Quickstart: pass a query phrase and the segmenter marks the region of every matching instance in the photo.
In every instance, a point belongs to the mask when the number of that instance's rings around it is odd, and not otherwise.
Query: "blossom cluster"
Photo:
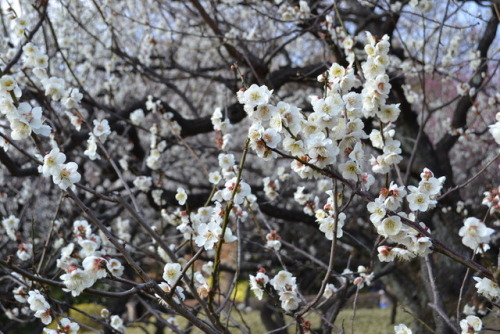
[[[427,254],[430,250],[431,242],[430,238],[419,231],[403,223],[403,219],[407,219],[414,223],[419,225],[421,229],[431,232],[423,223],[416,223],[416,217],[415,212],[419,211],[424,212],[434,207],[437,202],[436,197],[441,191],[445,178],[435,178],[433,173],[429,169],[425,168],[421,175],[421,180],[418,187],[412,186],[407,187],[410,192],[409,195],[404,187],[393,183],[387,188],[381,188],[379,197],[367,205],[367,209],[371,213],[370,219],[380,235],[396,243],[403,245],[405,247],[398,247],[382,246],[378,247],[379,257],[380,261],[392,261],[397,258],[404,259],[409,259],[418,255],[422,256]],[[405,196],[412,213],[408,214],[404,212],[396,213],[401,209]]]
[[[220,170],[216,171],[210,173],[209,180],[214,186],[215,190],[211,199],[213,206],[205,206],[190,212],[177,212],[172,214],[162,213],[166,221],[179,221],[174,216],[180,216],[180,222],[177,228],[183,235],[186,240],[193,239],[197,246],[203,247],[207,250],[212,250],[217,243],[222,239],[225,243],[230,243],[237,240],[230,227],[226,227],[223,232],[226,207],[223,203],[232,202],[232,207],[229,213],[229,217],[237,218],[244,221],[248,215],[243,207],[245,199],[250,203],[254,203],[256,200],[255,196],[251,194],[251,188],[247,183],[237,177],[238,166],[236,165],[234,156],[230,154],[221,153],[218,158]],[[177,189],[176,199],[180,205],[184,205],[188,199],[188,195],[184,189],[181,187]],[[217,186],[222,180],[226,181],[223,187]]]
[[[296,283],[296,278],[289,272],[285,270],[280,271],[271,279],[265,274],[265,270],[261,269],[256,275],[257,276],[250,275],[250,288],[259,300],[263,298],[263,293],[268,286],[272,287],[277,294],[280,301],[281,301],[281,308],[287,312],[295,311],[299,306],[300,300]]]
[[[495,188],[489,191],[484,192],[484,197],[482,203],[484,205],[488,206],[490,214],[492,215],[495,213],[500,212],[500,186],[497,188]]]
[[[179,263],[173,263],[169,262],[164,266],[164,270],[162,278],[166,282],[161,282],[159,285],[165,293],[170,293],[175,285],[175,292],[173,295],[173,300],[177,303],[179,303],[185,299],[185,293],[182,280],[183,264]],[[197,293],[201,298],[205,298],[209,295],[210,287],[207,278],[208,275],[212,275],[213,269],[213,262],[207,262],[202,266],[201,271],[194,271],[191,267],[187,269],[187,275],[194,278],[193,283]],[[155,294],[161,304],[167,305],[164,299],[160,295]],[[185,264],[185,260],[182,259],[178,261]]]
[[[27,138],[33,133],[37,135],[45,136],[49,136],[52,127],[43,123],[41,106],[33,108],[30,104],[26,102],[18,103],[18,100],[21,96],[21,91],[15,79],[11,76],[7,75],[3,75],[0,79],[0,114],[4,115],[9,123],[12,131],[11,136],[13,140],[22,140]]]
[[[34,283],[26,279],[14,272],[13,276],[18,278],[16,279],[23,284],[13,289],[14,298],[21,304],[29,304],[21,308],[22,309],[16,308],[7,310],[6,315],[10,318],[16,317],[23,314],[27,315],[32,314],[44,324],[47,325],[51,324],[53,320],[53,312],[44,294],[37,289],[29,290],[27,288]],[[70,321],[68,318],[63,318],[58,321],[58,330],[44,328],[44,332],[50,334],[74,334],[78,333],[79,325]]]
[[[86,220],[76,220],[73,224],[73,234],[75,242],[71,242],[61,249],[61,255],[57,262],[57,267],[67,272],[59,277],[66,286],[65,291],[71,292],[72,296],[78,296],[84,290],[93,286],[97,280],[108,276],[108,272],[114,277],[120,277],[123,273],[124,267],[118,260],[110,258],[101,248],[102,244],[101,237],[93,233],[91,228]]]
[[[57,185],[63,190],[73,186],[73,184],[80,181],[81,177],[77,170],[78,166],[75,162],[71,162],[65,163],[66,159],[66,155],[64,153],[60,152],[59,148],[55,147],[47,154],[43,158],[43,165],[39,167],[39,172],[47,177],[52,175],[53,182]]]

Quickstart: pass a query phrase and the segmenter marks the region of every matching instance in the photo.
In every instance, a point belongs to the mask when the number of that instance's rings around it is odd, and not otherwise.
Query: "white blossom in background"
[[[403,324],[398,324],[400,325],[394,326],[394,330],[395,334],[412,334],[412,330],[407,327],[407,326]]]
[[[178,189],[177,187],[177,192],[175,196],[175,198],[178,202],[180,206],[185,205],[186,202],[188,197],[186,192],[184,188],[180,187]]]
[[[279,250],[281,247],[281,238],[277,233],[277,231],[273,230],[269,232],[271,233],[266,234],[266,243],[265,247],[269,249],[273,249],[275,251],[279,251]]]
[[[14,215],[10,215],[9,217],[2,219],[2,224],[6,234],[12,241],[16,241],[16,232],[19,228],[19,226],[20,220],[16,217]]]
[[[76,109],[79,105],[83,97],[83,94],[79,92],[80,91],[76,88],[69,88],[65,93],[61,101],[61,103],[65,108],[69,110],[72,109]]]
[[[78,324],[70,321],[68,318],[63,318],[58,321],[58,329],[56,330],[52,329],[44,328],[44,332],[48,334],[62,334],[60,333],[69,334],[78,334],[80,328]]]
[[[134,186],[139,190],[143,192],[148,192],[150,189],[152,185],[152,178],[149,176],[137,176],[133,182]]]
[[[141,109],[135,109],[130,115],[130,119],[133,125],[142,125],[140,124],[144,121],[145,117],[144,111]]]
[[[496,118],[497,122],[492,125],[489,126],[489,131],[492,135],[497,144],[499,144],[500,146],[500,113],[499,111],[496,115]]]
[[[65,90],[65,83],[64,79],[59,78],[55,77],[52,77],[44,79],[41,82],[44,87],[45,91],[45,95],[50,96],[54,101],[58,101],[59,100],[63,97]]]
[[[124,333],[126,329],[123,323],[123,320],[117,315],[112,315],[110,318],[110,324],[112,328],[121,333]]]
[[[276,199],[279,195],[280,184],[278,180],[271,180],[270,177],[265,177],[264,179],[263,177],[264,190],[266,197],[271,200],[271,201]]]
[[[460,321],[461,334],[472,334],[479,333],[479,332],[482,328],[482,323],[481,319],[476,316],[470,315],[464,319]]]
[[[150,169],[155,170],[159,169],[161,166],[161,153],[159,150],[155,149],[151,149],[150,153],[146,160],[146,164]]]
[[[334,284],[327,284],[325,287],[325,289],[322,297],[326,299],[328,299],[334,295],[337,291],[337,289]]]
[[[111,130],[108,121],[105,119],[100,121],[96,120],[93,121],[94,126],[93,130],[93,134],[96,137],[103,143],[106,141],[107,137],[111,134]]]
[[[33,245],[29,243],[19,243],[18,246],[18,251],[16,252],[16,256],[22,261],[26,261],[30,259],[32,257],[33,253]]]
[[[94,160],[99,159],[101,158],[99,154],[97,152],[97,144],[96,140],[95,135],[91,133],[89,136],[89,138],[87,141],[87,148],[83,153],[87,156],[88,156],[90,160]]]

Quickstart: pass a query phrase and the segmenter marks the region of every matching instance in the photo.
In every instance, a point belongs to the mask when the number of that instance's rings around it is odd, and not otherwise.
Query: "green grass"
[[[357,309],[355,314],[354,323],[352,320],[353,314],[352,310],[345,310],[340,312],[335,325],[345,329],[346,333],[351,333],[352,323],[354,324],[354,333],[359,333],[382,334],[393,333],[393,327],[395,326],[390,324],[390,310],[374,309]],[[259,311],[252,311],[247,313],[242,313],[243,318],[250,328],[252,333],[257,334],[262,334],[267,332],[261,321]],[[411,316],[403,312],[400,308],[397,313],[396,324],[403,323],[410,325],[412,321]],[[134,334],[145,333],[143,329],[147,329],[148,333],[153,333],[153,325],[142,326],[142,329],[129,327],[125,334]],[[312,328],[318,327],[320,323],[319,317],[315,314],[305,315],[305,319],[312,323]],[[181,328],[186,328],[187,324],[186,320],[178,318],[178,322]],[[296,333],[296,327],[294,323],[288,329],[288,334]],[[242,323],[236,311],[232,315],[235,320]],[[164,333],[167,334],[175,333],[173,331],[167,329]],[[288,317],[287,324],[293,323],[293,319]],[[203,333],[196,329],[191,332],[196,334]],[[237,329],[233,329],[232,333],[242,333]]]
[[[393,326],[402,323],[406,324],[410,328],[413,321],[412,316],[399,307],[397,311],[396,324],[390,324],[390,309],[366,308],[357,309],[353,319],[353,309],[348,309],[341,311],[335,322],[336,326],[344,329],[347,334],[355,333],[362,334],[368,333],[373,334],[386,334],[394,333]],[[267,332],[261,320],[259,311],[241,312],[233,311],[232,316],[238,323],[243,324],[242,320],[239,315],[241,315],[253,334],[262,334]],[[126,331],[126,334],[151,334],[155,332],[155,326],[151,324],[141,323],[129,326]],[[500,318],[493,312],[483,319],[484,326],[492,328],[500,328]],[[98,318],[102,306],[90,304],[80,304],[78,307]],[[77,312],[71,310],[70,315],[76,318],[86,324],[99,329],[100,325],[93,323]],[[314,313],[306,314],[305,319],[311,322],[313,329],[319,327],[320,323],[320,318]],[[287,324],[291,324],[287,331],[290,334],[296,333],[296,326],[293,321],[289,316],[286,320]],[[177,316],[175,319],[181,328],[185,329],[188,324],[186,320]],[[232,328],[231,333],[242,333],[238,329]],[[163,333],[168,334],[175,333],[167,328]],[[195,329],[190,333],[197,334],[201,334],[201,331]],[[481,334],[494,333],[490,331],[481,331]],[[148,319],[153,323],[157,320],[153,318]],[[90,333],[81,330],[80,333]]]

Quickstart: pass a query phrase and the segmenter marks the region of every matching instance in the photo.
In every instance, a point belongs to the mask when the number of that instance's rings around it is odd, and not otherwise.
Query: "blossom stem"
[[[214,267],[212,275],[212,279],[210,292],[208,298],[208,305],[211,310],[213,310],[213,302],[215,294],[215,289],[218,285],[219,275],[219,269],[222,246],[224,242],[224,237],[227,226],[229,222],[229,216],[232,209],[234,205],[234,199],[236,194],[238,190],[241,179],[244,164],[245,164],[247,154],[250,141],[250,139],[247,139],[244,146],[243,153],[240,163],[236,180],[236,183],[232,192],[230,200],[228,201],[225,209],[222,230],[219,240],[214,260]]]

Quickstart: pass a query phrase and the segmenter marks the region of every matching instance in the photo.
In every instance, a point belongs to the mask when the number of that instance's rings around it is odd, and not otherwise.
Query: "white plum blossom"
[[[243,203],[244,199],[251,194],[251,190],[248,184],[241,180],[237,183],[237,178],[235,177],[225,182],[225,188],[222,192],[222,196],[225,201],[228,201],[232,199],[234,192],[234,199],[233,197],[234,204],[238,205]]]
[[[24,286],[20,286],[18,287],[13,289],[12,293],[13,293],[15,299],[20,303],[25,303],[27,302],[28,294],[25,287]]]
[[[107,262],[104,258],[96,256],[88,256],[83,260],[82,265],[85,271],[89,276],[89,277],[95,281],[95,280],[106,277],[107,276],[106,267]]]
[[[221,169],[227,169],[232,168],[235,164],[235,160],[234,155],[221,153],[220,155],[219,153],[218,159],[219,165]]]
[[[317,219],[319,226],[319,230],[325,233],[325,237],[329,240],[333,240],[334,233],[336,221],[335,214],[329,214],[326,218]],[[346,216],[343,212],[338,215],[336,237],[340,239],[343,235],[343,231],[342,229],[345,222]]]
[[[487,278],[472,277],[477,282],[475,286],[478,291],[478,293],[483,295],[487,298],[493,301],[496,300],[500,299],[500,288],[497,283]]]
[[[48,154],[44,156],[43,165],[41,169],[41,173],[45,176],[57,175],[60,171],[61,167],[66,160],[66,155],[60,151],[57,147],[51,150]]]
[[[84,151],[85,156],[86,155],[92,160],[100,159],[100,155],[97,152],[97,144],[95,135],[91,133],[89,136],[89,138],[87,141],[87,150]]]
[[[0,77],[0,88],[1,90],[10,91],[14,90],[17,86],[17,83],[13,77],[9,75],[2,75],[4,76]]]
[[[285,270],[281,270],[271,281],[270,279],[270,284],[272,285],[274,289],[278,291],[285,290],[292,286],[295,286],[296,282],[296,278],[289,272]]]
[[[132,124],[136,125],[140,125],[144,120],[145,116],[144,111],[141,109],[135,109],[130,115],[130,119]]]
[[[100,121],[96,120],[93,121],[94,126],[93,130],[93,134],[102,142],[104,142],[107,138],[110,133],[111,135],[111,130],[108,121],[105,119]]]
[[[175,196],[175,199],[178,201],[179,205],[185,205],[186,202],[188,197],[184,188],[180,187],[178,189],[177,187],[177,192]]]
[[[92,286],[94,282],[88,274],[87,272],[71,264],[66,271],[66,274],[61,275],[60,278],[63,282],[69,292],[75,297],[80,295],[82,291],[87,288]]]
[[[400,231],[402,227],[401,217],[397,216],[391,216],[382,220],[382,221],[379,226],[377,226],[378,233],[386,237],[391,236],[397,235]]]
[[[479,332],[482,328],[482,323],[481,319],[476,316],[472,315],[468,315],[466,318],[460,321],[461,334],[472,334],[479,333]]]
[[[490,240],[491,236],[495,231],[491,228],[487,227],[483,222],[478,219],[474,217],[470,217],[464,220],[464,226],[460,228],[459,233],[462,238],[462,243],[466,246],[470,248],[475,251],[483,244],[488,244]]]
[[[208,179],[210,183],[216,185],[222,180],[222,176],[221,175],[218,171],[214,171],[209,173],[209,177]]]
[[[80,91],[76,88],[71,88],[66,91],[66,92],[65,96],[61,99],[61,103],[66,109],[70,109],[77,108],[81,101],[83,97],[83,94],[79,92]]]
[[[52,175],[53,177],[53,182],[57,185],[63,190],[65,190],[69,187],[73,186],[73,184],[79,182],[82,176],[77,172],[78,166],[75,162],[68,162],[70,163],[63,164],[60,169],[57,173]]]
[[[263,270],[258,272],[255,276],[251,275],[249,275],[250,281],[250,288],[257,298],[257,299],[262,300],[264,289],[268,283],[269,282],[269,278],[268,277]]]
[[[493,137],[496,142],[496,143],[500,145],[500,113],[499,111],[496,115],[496,119],[497,121],[496,123],[489,126],[489,131]]]
[[[265,86],[260,86],[253,84],[247,89],[243,91],[238,91],[238,99],[241,104],[247,105],[251,107],[268,103],[273,91],[271,91]]]
[[[134,186],[139,190],[145,192],[149,191],[152,185],[152,178],[149,176],[137,176],[133,182]]]
[[[48,309],[50,309],[50,305],[47,302],[45,298],[40,292],[39,290],[33,290],[28,292],[29,296],[27,299],[27,301],[31,310],[35,312],[40,311],[44,311]]]
[[[111,259],[107,261],[107,268],[114,277],[120,277],[123,275],[124,269],[124,268],[120,261],[116,259]]]
[[[178,263],[168,263],[164,266],[164,270],[162,278],[172,287],[175,283],[180,277],[182,270],[182,266]]]
[[[58,321],[58,330],[54,330],[46,328],[44,328],[44,332],[48,334],[62,334],[60,333],[69,334],[78,334],[80,327],[77,323],[72,322],[67,318],[63,318]]]
[[[150,153],[146,160],[146,164],[150,169],[155,170],[159,169],[161,166],[161,154],[159,150],[157,149],[151,149]]]
[[[278,251],[281,247],[281,238],[277,233],[277,231],[273,230],[270,233],[266,234],[266,243],[265,247],[269,249],[273,249],[276,251]]]
[[[7,235],[11,240],[16,241],[16,236],[15,234],[19,227],[20,220],[16,217],[13,215],[8,216],[10,217],[5,218],[2,220],[2,224],[4,228]]]
[[[419,191],[417,188],[413,187],[415,189],[413,189],[409,187],[410,191],[411,191],[409,195],[406,197],[409,205],[410,210],[415,211],[420,211],[424,212],[428,210],[431,201],[428,195]]]
[[[65,83],[64,79],[59,78],[55,77],[52,77],[42,80],[42,83],[45,89],[45,95],[49,96],[55,101],[57,101],[63,97],[65,90]]]
[[[18,244],[18,251],[16,252],[16,256],[22,261],[26,261],[30,259],[32,257],[33,253],[33,245],[29,243],[22,243]]]
[[[372,202],[368,203],[367,208],[370,213],[371,213],[370,217],[370,221],[374,224],[376,225],[385,217],[386,213],[386,209],[383,200],[380,198],[376,198],[374,202]]]
[[[394,326],[394,330],[395,334],[412,334],[412,330],[407,327],[407,326],[403,324],[398,324],[400,325]]]
[[[217,222],[211,222],[207,224],[201,224],[199,227],[197,232],[198,234],[194,240],[198,247],[203,247],[207,250],[213,249],[214,245],[219,241],[219,238],[222,232],[222,228]]]
[[[292,276],[290,272],[282,270],[271,280],[269,282],[278,293],[281,303],[281,307],[286,311],[292,311],[297,309],[299,305],[300,300],[297,294],[296,278]]]
[[[17,115],[13,115],[11,121],[11,129],[13,130],[12,137],[13,139],[18,140],[23,139],[30,135],[32,130],[36,134],[44,136],[49,136],[51,131],[51,127],[42,123],[42,111],[41,107],[32,108],[30,104],[25,102],[20,103],[17,111]]]
[[[117,315],[112,315],[110,318],[110,324],[113,329],[121,333],[124,333],[125,331],[125,327],[123,323],[123,320]]]

